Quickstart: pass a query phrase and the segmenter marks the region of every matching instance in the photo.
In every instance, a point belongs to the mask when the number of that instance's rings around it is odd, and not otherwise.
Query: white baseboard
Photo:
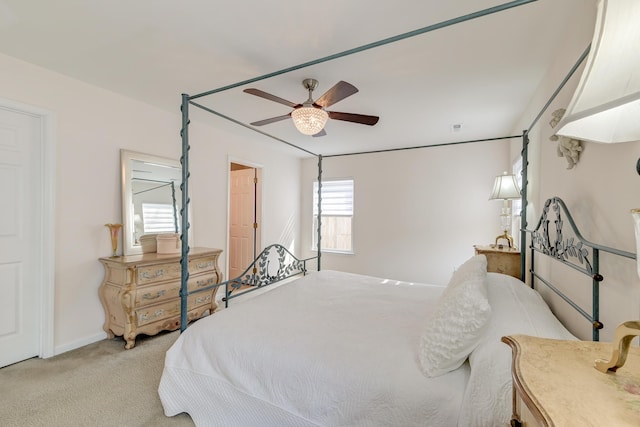
[[[101,333],[91,336],[66,344],[55,347],[54,352],[54,356],[79,348],[84,346],[107,338],[107,334],[105,332],[101,332]]]

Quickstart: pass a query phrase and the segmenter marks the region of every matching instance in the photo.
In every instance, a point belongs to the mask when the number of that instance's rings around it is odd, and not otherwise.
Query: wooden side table
[[[555,340],[522,335],[502,337],[502,340],[512,348],[513,356],[512,372],[513,382],[513,413],[510,425],[531,427],[540,426],[617,426],[640,426],[640,348],[635,347],[630,349],[625,365],[616,372],[601,373],[593,367],[597,359],[609,359],[614,348],[613,343]]]
[[[520,251],[517,249],[503,246],[485,245],[475,245],[475,254],[478,255],[482,254],[486,256],[487,262],[487,271],[505,274],[521,279],[520,256]]]

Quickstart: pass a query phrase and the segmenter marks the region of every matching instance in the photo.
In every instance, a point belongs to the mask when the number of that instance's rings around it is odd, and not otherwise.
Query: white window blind
[[[321,214],[322,218],[321,234],[322,250],[332,252],[353,253],[352,226],[354,201],[354,184],[352,179],[345,179],[343,180],[328,180],[322,182]],[[312,241],[312,249],[317,251],[318,205],[318,183],[314,181],[313,192],[313,218]]]
[[[353,215],[353,180],[336,180],[334,181],[323,181],[322,186],[322,203],[321,210],[323,216],[349,216]],[[318,182],[314,182],[313,195],[313,214],[318,215]]]
[[[168,232],[172,233],[177,231],[175,229],[174,212],[173,205],[169,204],[142,203],[143,225],[144,233],[164,233]]]

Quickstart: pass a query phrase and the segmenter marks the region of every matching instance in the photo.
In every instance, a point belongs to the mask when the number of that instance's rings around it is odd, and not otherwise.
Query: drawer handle
[[[142,278],[147,279],[153,279],[158,277],[162,277],[164,274],[164,269],[160,269],[155,272],[155,275],[150,274],[148,271],[143,271],[141,275]]]
[[[199,262],[196,264],[198,269],[202,269],[211,267],[213,264],[213,262],[212,261],[208,261],[206,262]]]
[[[210,278],[206,280],[198,280],[197,282],[197,286],[200,287],[201,287],[214,284],[215,282],[213,278]]]
[[[202,303],[209,302],[211,298],[210,294],[205,297],[200,297],[196,298],[196,304],[200,304]]]
[[[161,290],[156,293],[156,295],[151,294],[153,293],[148,293],[144,294],[142,298],[146,300],[151,300],[156,299],[166,294],[166,290]]]
[[[157,310],[151,315],[147,312],[143,314],[140,316],[140,320],[143,321],[154,319],[160,317],[164,314],[164,309],[161,309]]]

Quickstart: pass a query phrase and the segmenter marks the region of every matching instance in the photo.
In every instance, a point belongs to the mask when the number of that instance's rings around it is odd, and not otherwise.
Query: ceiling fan
[[[328,118],[373,126],[378,122],[379,117],[359,114],[329,111],[325,110],[330,106],[358,92],[357,88],[349,83],[340,81],[331,88],[319,98],[314,101],[312,97],[312,93],[318,85],[318,81],[314,79],[304,79],[302,83],[309,93],[308,99],[303,104],[297,104],[255,88],[247,88],[244,92],[286,105],[294,109],[290,113],[250,123],[254,126],[260,126],[292,118],[295,126],[303,134],[317,137],[326,135],[324,128]]]

